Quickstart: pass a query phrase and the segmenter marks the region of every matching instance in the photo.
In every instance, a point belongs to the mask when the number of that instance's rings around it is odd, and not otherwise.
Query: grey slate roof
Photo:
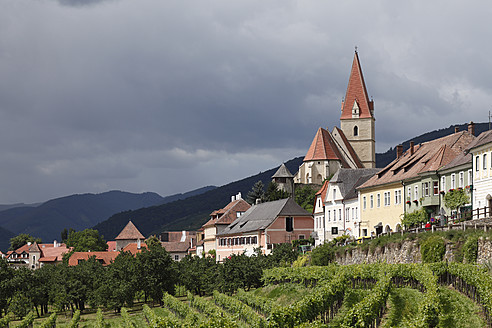
[[[272,177],[273,178],[292,178],[294,177],[284,164],[283,163]]]
[[[356,194],[355,188],[361,185],[374,175],[378,173],[381,169],[373,168],[351,169],[344,168],[340,168],[334,175],[330,181],[330,184],[335,184],[339,187],[341,195],[343,199],[351,199],[357,197],[357,192]]]
[[[256,205],[254,205],[248,210],[238,219],[225,228],[222,233],[218,234],[218,236],[222,235],[237,234],[265,229],[273,223],[278,216],[313,216],[300,206],[291,198],[287,198],[285,199],[263,203]]]

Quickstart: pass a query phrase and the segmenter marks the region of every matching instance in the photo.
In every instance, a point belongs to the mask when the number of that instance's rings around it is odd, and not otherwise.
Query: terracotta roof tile
[[[86,260],[87,260],[91,257],[95,256],[97,260],[101,261],[103,266],[106,266],[110,264],[119,254],[119,252],[74,252],[70,257],[68,263],[69,266],[74,266],[78,265],[79,261]]]
[[[115,239],[116,240],[130,240],[145,239],[145,238],[131,221],[129,221],[127,225],[125,227]]]
[[[304,159],[304,162],[308,161],[323,160],[339,160],[345,162],[338,149],[329,132],[323,128],[319,128],[307,153]]]
[[[413,155],[409,148],[401,157],[396,159],[360,187],[361,189],[389,183],[392,183],[416,177],[423,173],[435,171],[450,163],[463,152],[466,147],[476,138],[466,131],[456,133],[415,146]]]
[[[140,246],[140,248],[138,248],[138,243],[131,243],[126,246],[122,249],[122,251],[127,252],[129,252],[134,255],[141,252],[143,248],[147,249],[147,244],[142,242]]]
[[[342,104],[342,110],[341,119],[352,119],[352,108],[354,107],[354,103],[357,103],[360,113],[358,118],[370,118],[373,116],[371,112],[373,105],[372,101],[369,101],[369,99],[358,56],[358,52],[355,52],[353,63],[349,79],[346,95]]]

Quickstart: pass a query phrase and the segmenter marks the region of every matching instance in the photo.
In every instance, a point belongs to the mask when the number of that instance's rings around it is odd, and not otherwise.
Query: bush
[[[470,236],[466,241],[463,246],[463,256],[466,261],[466,263],[475,263],[477,259],[478,255],[478,237],[476,236]]]
[[[446,245],[445,240],[441,237],[437,235],[431,236],[421,243],[420,248],[422,259],[422,263],[428,263],[439,262],[443,259],[446,249]]]
[[[318,266],[325,266],[329,264],[334,260],[335,256],[335,252],[332,243],[325,243],[315,248],[314,248],[311,254],[311,265]]]

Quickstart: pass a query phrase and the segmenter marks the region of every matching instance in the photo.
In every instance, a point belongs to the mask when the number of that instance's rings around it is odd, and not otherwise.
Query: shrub
[[[478,255],[478,237],[476,236],[470,236],[466,241],[463,246],[463,256],[466,261],[466,263],[475,263],[477,259]]]
[[[439,262],[443,259],[445,252],[446,248],[446,244],[444,239],[437,235],[431,236],[421,243],[420,248],[422,259],[422,263],[428,263]]]
[[[318,266],[325,266],[329,264],[333,261],[335,256],[335,252],[332,244],[330,243],[324,243],[324,244],[317,247],[312,250],[311,255],[311,265]]]

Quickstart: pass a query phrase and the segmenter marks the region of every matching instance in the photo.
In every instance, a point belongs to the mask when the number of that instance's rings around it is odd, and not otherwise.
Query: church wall
[[[375,168],[375,120],[371,118],[367,118],[365,119],[348,119],[341,120],[341,129],[349,141],[365,167]],[[358,135],[354,137],[354,127],[358,126]]]

